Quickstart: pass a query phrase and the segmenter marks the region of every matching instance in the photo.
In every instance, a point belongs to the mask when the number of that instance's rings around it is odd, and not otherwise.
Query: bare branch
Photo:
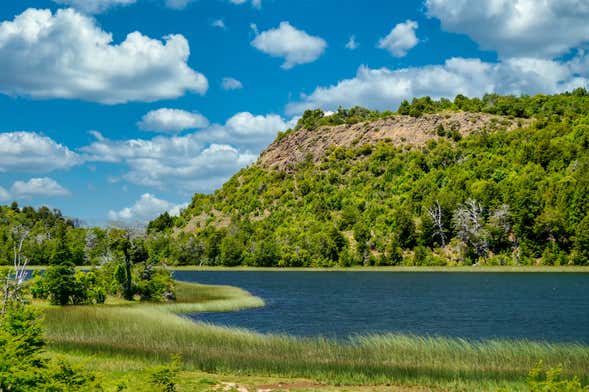
[[[426,209],[436,228],[436,233],[440,238],[442,247],[446,247],[446,238],[443,225],[443,213],[440,204],[438,200],[436,200],[435,205],[430,208]]]

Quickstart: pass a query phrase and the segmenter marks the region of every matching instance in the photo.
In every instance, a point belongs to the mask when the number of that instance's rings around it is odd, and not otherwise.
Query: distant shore
[[[421,267],[415,266],[371,266],[363,267],[359,266],[351,267],[299,267],[295,268],[291,267],[261,267],[239,266],[235,267],[213,266],[171,266],[170,268],[175,271],[258,271],[281,272],[291,272],[295,271],[304,272],[441,272],[495,273],[500,272],[517,273],[548,273],[552,272],[589,273],[589,266],[458,266],[454,267],[446,266],[425,266]]]
[[[232,267],[220,266],[174,266],[172,265],[168,267],[174,271],[226,271],[279,272],[386,272],[424,272],[473,273],[585,273],[589,273],[589,266],[547,266],[543,265],[537,266],[429,266],[373,266],[333,267],[263,267],[241,266]],[[27,268],[29,270],[42,270],[49,267],[46,265],[34,265]],[[78,266],[79,269],[89,269],[93,267],[89,265],[87,266]]]

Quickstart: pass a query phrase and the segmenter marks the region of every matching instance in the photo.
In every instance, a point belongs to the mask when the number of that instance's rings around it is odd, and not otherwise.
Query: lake
[[[507,338],[589,343],[589,274],[579,273],[491,273],[383,272],[233,271],[178,271],[173,273],[176,279],[209,284],[223,284],[241,287],[264,299],[267,305],[263,308],[233,312],[194,314],[188,316],[192,319],[222,325],[245,328],[265,333],[280,333],[301,336],[323,336],[333,338],[344,338],[351,335],[388,332],[457,337],[472,339]]]

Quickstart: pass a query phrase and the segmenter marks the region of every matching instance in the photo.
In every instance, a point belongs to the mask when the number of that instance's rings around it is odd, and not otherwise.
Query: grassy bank
[[[541,360],[547,366],[562,365],[569,374],[589,375],[589,348],[581,345],[539,343],[520,341],[498,341],[472,342],[456,339],[433,338],[398,335],[355,337],[346,342],[337,342],[320,338],[309,339],[259,334],[244,330],[224,328],[202,323],[195,323],[174,313],[231,310],[264,305],[262,301],[240,289],[179,283],[178,288],[178,303],[171,305],[130,305],[121,301],[102,306],[68,307],[49,307],[45,308],[47,335],[52,350],[77,355],[99,355],[114,358],[124,358],[146,364],[169,360],[170,354],[181,354],[187,370],[266,377],[297,377],[330,384],[367,385],[383,384],[422,385],[486,390],[499,386],[507,386],[511,389],[523,388],[526,373]]]

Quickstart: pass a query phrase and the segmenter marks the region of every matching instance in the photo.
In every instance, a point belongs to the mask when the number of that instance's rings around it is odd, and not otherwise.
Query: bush
[[[48,289],[45,281],[42,276],[38,271],[34,271],[31,279],[29,282],[31,295],[36,299],[47,299],[49,295]]]
[[[41,321],[38,313],[31,306],[11,305],[5,314],[0,316],[0,379],[0,391],[23,392],[48,391],[56,392],[77,391],[98,391],[102,390],[94,375],[84,370],[75,368],[65,360],[50,361],[43,354],[44,341],[42,335]]]
[[[105,302],[106,298],[106,289],[99,280],[93,271],[85,273],[81,271],[76,272],[75,267],[71,264],[62,264],[55,266],[50,266],[44,275],[36,274],[33,278],[31,284],[31,292],[34,298],[49,299],[49,302],[54,305],[67,305],[100,304]]]
[[[75,268],[73,264],[61,264],[49,267],[43,276],[44,285],[46,288],[48,295],[49,302],[54,305],[67,305],[73,303],[73,297],[80,295],[77,281],[75,275]]]
[[[537,366],[529,372],[527,382],[530,392],[585,392],[589,391],[589,386],[583,386],[577,377],[569,378],[563,378],[562,373],[563,369],[560,367],[544,369],[541,362]]]
[[[168,270],[161,268],[154,268],[154,264],[145,263],[142,270],[137,273],[136,280],[136,292],[139,294],[142,301],[153,301],[157,302],[175,299],[175,291],[174,282],[171,274]]]
[[[173,356],[170,364],[153,368],[150,373],[150,379],[153,386],[157,388],[163,392],[176,392],[177,377],[180,370],[181,357],[177,356]]]

